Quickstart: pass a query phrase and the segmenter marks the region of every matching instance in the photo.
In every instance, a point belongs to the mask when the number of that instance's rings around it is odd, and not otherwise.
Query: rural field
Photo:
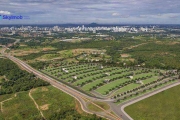
[[[138,102],[125,108],[125,111],[135,120],[179,120],[180,118],[179,113],[180,115],[180,110],[179,112],[180,106],[180,98],[179,93],[180,89],[180,85],[174,87],[162,92],[157,94],[153,96]]]
[[[40,119],[42,118],[33,102],[28,95],[28,90],[27,92],[23,92],[17,93],[16,97],[15,95],[10,95],[9,97],[6,95],[2,95],[1,97],[5,98],[2,100],[1,101],[2,106],[1,107],[0,118],[3,120],[10,119],[14,120],[17,119],[19,120],[30,119],[28,120],[33,119]],[[3,102],[3,105],[2,102],[3,101],[6,100],[8,101]],[[3,97],[4,96],[6,97]],[[11,98],[13,99],[10,99]]]
[[[114,98],[118,101],[119,98],[127,97],[127,94],[136,93],[136,91],[141,91],[146,92],[145,88],[149,89],[148,86],[163,84],[169,81],[165,79],[169,76],[164,77],[165,72],[167,75],[167,71],[158,69],[152,69],[136,67],[122,67],[104,66],[100,64],[92,63],[87,63],[89,64],[83,63],[78,63],[74,64],[74,63],[71,64],[59,63],[58,66],[51,66],[41,70],[45,73],[56,78],[58,81],[62,81],[75,87],[78,89],[82,90],[89,94],[100,97],[111,97],[113,100]],[[168,73],[169,75],[174,76],[174,74]]]
[[[44,118],[49,119],[53,119],[53,114],[59,113],[62,111],[66,112],[70,110],[77,110],[77,113],[73,113],[76,114],[83,114],[83,116],[84,116],[88,115],[82,111],[80,106],[78,102],[75,99],[59,90],[51,86],[48,86],[44,87],[40,87],[33,89],[30,91],[25,91],[13,94],[9,94],[3,95],[0,96],[0,104],[2,104],[0,114],[0,120],[25,120],[38,120],[43,119],[42,115],[40,113],[41,111],[44,116]],[[32,99],[33,97],[38,106],[38,110],[37,107],[33,101]],[[31,99],[30,94],[32,97]]]

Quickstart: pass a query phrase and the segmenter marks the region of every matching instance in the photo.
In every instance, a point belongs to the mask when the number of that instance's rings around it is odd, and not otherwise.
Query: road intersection
[[[179,81],[174,83],[155,90],[151,92],[147,93],[143,95],[127,101],[119,105],[114,104],[111,99],[103,99],[92,97],[87,95],[60,82],[59,82],[53,78],[33,68],[23,61],[15,57],[5,53],[5,50],[8,48],[4,46],[5,47],[1,50],[1,54],[14,62],[20,66],[27,71],[34,74],[38,77],[48,82],[53,86],[57,88],[70,95],[80,102],[80,103],[82,110],[88,113],[92,114],[96,114],[99,116],[112,120],[132,120],[132,119],[124,110],[124,108],[130,105],[139,101],[147,98],[158,93],[173,87],[179,85],[180,83]],[[88,102],[94,105],[103,111],[104,112],[96,112],[90,111],[87,107],[87,102]],[[93,102],[95,101],[105,102],[110,106],[111,110],[106,110]]]

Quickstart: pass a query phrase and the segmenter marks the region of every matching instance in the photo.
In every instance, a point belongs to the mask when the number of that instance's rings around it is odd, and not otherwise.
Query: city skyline
[[[58,24],[74,23],[83,24],[90,23],[94,22],[100,24],[180,24],[180,1],[176,0],[145,0],[141,1],[135,0],[110,0],[112,1],[102,0],[97,1],[93,0],[87,0],[85,1],[81,0],[77,1],[73,0],[65,0],[67,1],[62,0],[56,1],[58,0],[2,0],[0,4],[0,15],[18,15],[27,16],[31,19],[17,20],[0,20],[0,24]]]

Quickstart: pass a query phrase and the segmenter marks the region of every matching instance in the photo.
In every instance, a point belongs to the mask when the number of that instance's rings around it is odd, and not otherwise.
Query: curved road
[[[1,53],[8,58],[13,61],[17,64],[24,68],[26,70],[34,74],[40,78],[48,82],[55,87],[61,90],[70,95],[79,101],[83,110],[88,113],[93,114],[93,113],[111,120],[122,120],[120,119],[127,120],[132,120],[132,119],[124,110],[124,108],[132,104],[149,97],[163,91],[178,85],[180,84],[180,81],[177,82],[170,85],[168,85],[158,89],[151,92],[130,100],[126,102],[119,105],[114,104],[111,99],[99,99],[91,97],[76,90],[70,87],[63,84],[64,83],[59,82],[52,78],[44,74],[33,68],[24,62],[12,56],[5,54],[4,53],[6,49],[7,48],[3,49],[2,49]],[[110,105],[111,109],[116,115],[115,115],[110,112],[106,110],[105,110],[93,102],[91,101],[99,101],[108,103]],[[93,112],[88,110],[87,107],[87,102],[89,102],[92,104],[93,104],[101,109],[102,109],[103,112],[99,113]]]
[[[70,87],[65,85],[46,75],[33,68],[24,62],[12,56],[8,55],[4,53],[6,49],[6,48],[2,50],[1,53],[8,58],[23,68],[27,71],[32,73],[36,75],[38,77],[48,82],[53,86],[61,90],[75,98],[79,101],[83,110],[88,113],[93,114],[97,114],[99,116],[104,117],[111,120],[121,120],[121,118],[120,117],[113,114],[110,111],[106,110],[105,110],[93,102],[94,101],[101,101],[101,102],[105,101],[109,101],[111,100],[106,100],[94,98],[86,95]],[[102,110],[104,112],[99,113],[90,111],[87,109],[87,105],[86,103],[88,102],[96,106]]]

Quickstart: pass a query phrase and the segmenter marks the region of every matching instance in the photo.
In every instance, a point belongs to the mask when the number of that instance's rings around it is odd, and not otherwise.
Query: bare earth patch
[[[121,54],[121,57],[124,58],[131,56],[128,54]]]
[[[169,42],[156,41],[156,44],[164,44],[171,45],[180,44],[180,42],[175,41],[171,42],[173,41]]]
[[[75,101],[75,108],[78,113],[82,114],[83,112],[81,108],[81,107],[80,103],[76,100]]]
[[[44,91],[48,91],[48,88],[44,87],[43,86],[41,90]]]
[[[43,51],[47,51],[54,50],[54,48],[49,48],[51,47],[47,48],[43,48]]]
[[[27,51],[23,50],[25,51],[19,50],[14,50],[16,51],[11,51],[12,54],[18,56],[23,56],[28,55],[34,53],[38,53],[40,51],[35,50],[31,50]]]
[[[99,53],[104,52],[105,54],[106,50],[102,50],[94,49],[84,49],[80,48],[82,49],[74,49],[72,50],[73,54],[79,54],[85,52],[89,54],[93,52],[98,52]]]
[[[132,58],[128,59],[132,62],[134,62],[136,60]]]
[[[168,45],[172,45],[179,44],[180,42],[169,42]]]
[[[46,104],[41,106],[40,105],[40,109],[45,111],[46,110],[50,109],[49,108],[49,104]]]

